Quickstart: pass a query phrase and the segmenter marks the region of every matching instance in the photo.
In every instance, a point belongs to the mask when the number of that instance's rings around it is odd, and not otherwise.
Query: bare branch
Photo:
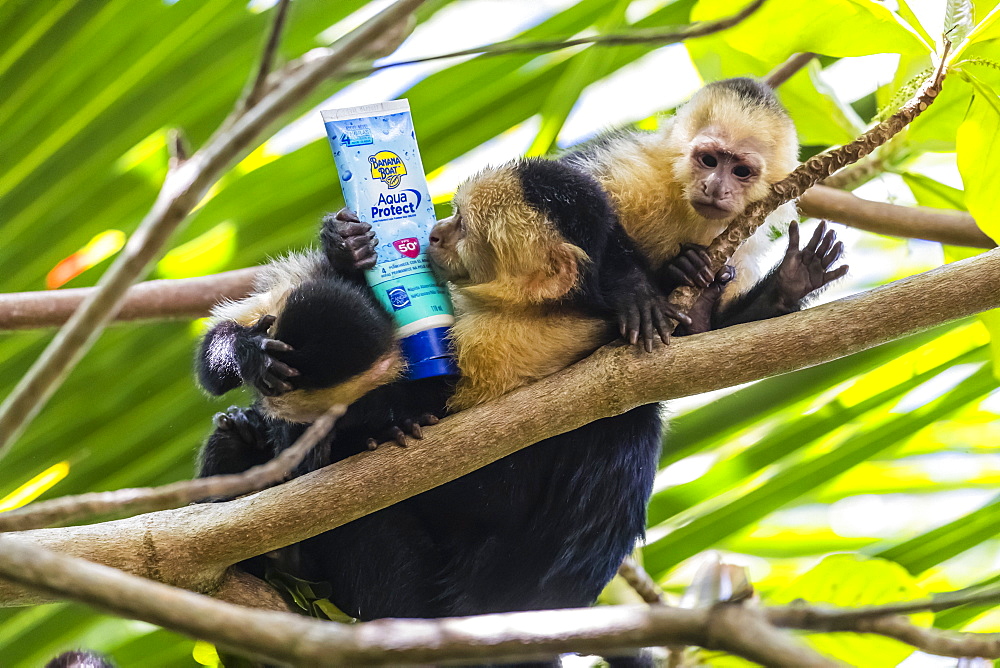
[[[186,138],[182,130],[175,128],[167,132],[166,142],[170,158],[168,165],[169,172],[175,170],[181,166],[189,157],[189,146]]]
[[[253,80],[249,90],[241,104],[243,112],[257,104],[267,91],[266,84],[276,56],[291,0],[280,0],[274,9],[275,13],[269,34],[263,50],[257,72]]]
[[[129,513],[134,514],[179,507],[189,503],[211,499],[224,499],[251,493],[284,482],[305,457],[331,430],[335,422],[346,411],[346,406],[336,404],[317,420],[288,448],[267,462],[253,467],[242,473],[216,476],[181,481],[158,487],[124,489],[107,492],[96,492],[59,498],[0,513],[0,532],[34,529],[58,524],[63,525],[100,515]]]
[[[785,82],[815,58],[816,54],[808,52],[794,54],[784,63],[774,69],[763,78],[763,82],[772,88],[776,88]]]
[[[425,0],[398,0],[390,6],[339,41],[326,56],[308,62],[285,78],[273,91],[229,126],[217,132],[208,143],[176,170],[168,174],[156,202],[122,252],[101,279],[97,290],[89,295],[0,407],[0,458],[5,454],[69,372],[92,345],[118,307],[128,287],[141,276],[172,234],[232,161],[249,152],[262,134],[301,102],[323,82],[350,62],[360,47],[399,21],[405,20]]]
[[[504,41],[458,51],[344,71],[344,78],[362,77],[384,69],[473,55],[493,56],[520,53],[546,53],[586,44],[613,46],[644,44],[667,45],[720,32],[738,24],[756,12],[766,0],[754,0],[747,7],[730,17],[714,21],[695,23],[685,27],[666,30],[659,28],[633,30],[627,33],[596,35],[565,40],[554,40],[527,42]]]
[[[249,295],[259,268],[253,267],[202,277],[183,279],[163,279],[144,282],[129,288],[114,318],[120,321],[191,318],[207,316],[214,305],[225,299],[239,299]],[[95,292],[97,288],[73,288],[61,290],[0,294],[0,330],[34,329],[57,326],[65,323],[82,302]]]
[[[348,626],[319,621],[284,612],[261,611],[222,602],[19,541],[15,536],[0,536],[0,576],[56,597],[78,601],[117,615],[139,619],[203,639],[258,658],[308,665],[379,665],[551,657],[563,651],[597,652],[654,645],[694,645],[725,651],[770,666],[831,667],[840,665],[814,652],[777,627],[822,631],[835,630],[881,634],[944,656],[1000,657],[997,634],[958,634],[914,627],[906,618],[891,616],[857,618],[852,610],[812,608],[808,606],[764,608],[733,604],[687,609],[664,606],[614,606],[553,611],[521,612],[435,620],[381,620]],[[944,596],[951,606],[974,602],[972,596],[957,592]],[[228,577],[226,593],[233,599],[247,582],[235,583],[235,576]],[[831,630],[823,619],[841,619],[841,624]],[[281,604],[273,599],[269,606],[280,610]]]
[[[625,559],[619,568],[618,573],[640,596],[647,604],[665,604],[666,602],[663,592],[650,575],[631,555]]]
[[[875,233],[894,236],[923,239],[954,245],[978,248],[994,248],[997,244],[980,229],[968,213],[923,207],[909,207],[864,200],[848,192],[817,184],[805,192],[799,199],[799,209],[808,216],[832,220]]]
[[[99,524],[23,532],[15,535],[42,545],[198,591],[214,590],[228,565],[303,540],[454,479],[538,441],[638,406],[739,384],[832,360],[926,328],[1000,305],[1000,248],[977,256],[855,296],[790,315],[683,338],[647,354],[622,345],[606,346],[586,359],[554,375],[446,419],[426,431],[424,439],[405,448],[384,448],[361,454],[273,488],[228,502],[190,506]],[[19,605],[38,601],[19,588],[0,582],[0,605]]]

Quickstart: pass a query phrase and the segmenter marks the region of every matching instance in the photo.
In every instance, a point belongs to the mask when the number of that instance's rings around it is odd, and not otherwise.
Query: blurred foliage
[[[644,565],[672,592],[685,586],[703,550],[716,548],[747,564],[765,601],[811,600],[854,605],[883,602],[989,581],[998,559],[1000,464],[997,388],[988,350],[998,319],[989,313],[822,365],[715,395],[676,402],[653,501]],[[167,168],[166,131],[179,126],[197,148],[225,117],[253,69],[270,17],[268,3],[227,0],[48,2],[0,0],[0,289],[6,292],[92,285],[152,203]],[[164,483],[188,477],[213,413],[248,396],[207,399],[195,387],[189,373],[198,326],[185,322],[117,325],[108,330],[4,461],[0,483],[0,508],[65,494]],[[796,50],[823,54],[780,89],[808,154],[853,138],[871,119],[857,110],[890,109],[919,84],[941,29],[902,0],[895,14],[873,0],[769,0],[758,14],[729,32],[689,41],[683,48],[702,79],[765,74]],[[447,61],[420,70],[390,95],[409,97],[427,172],[435,175],[482,164],[489,148],[527,129],[527,140],[511,151],[544,154],[561,146],[580,103],[659,55],[661,48],[639,45]],[[197,209],[153,272],[158,277],[192,276],[251,265],[313,240],[320,213],[341,207],[331,156],[317,121],[302,141],[266,143],[230,171]],[[991,235],[998,225],[992,204],[999,172],[1000,25],[992,0],[975,3],[974,26],[939,100],[902,136],[885,162],[918,204],[973,212]],[[192,666],[216,661],[210,647],[142,623],[109,618],[74,604],[0,611],[0,665],[35,666],[62,649],[84,645],[108,653],[123,666]],[[526,40],[681,24],[731,14],[743,0],[662,0],[549,2],[550,12],[527,12],[528,0],[512,0],[507,7],[531,17],[500,36],[475,23],[483,0],[431,0],[420,12],[415,39],[463,19],[476,44],[514,35]],[[937,258],[957,259],[973,252],[857,234],[852,245],[853,290],[927,268],[916,252],[934,246]],[[364,0],[294,0],[281,52],[289,60],[349,30]],[[833,85],[827,71],[880,52],[900,55],[893,81],[854,100]],[[41,351],[52,332],[0,332],[0,384],[7,393]],[[861,638],[825,638],[815,645],[854,665],[888,665],[906,657],[907,648]],[[1000,631],[996,616],[980,606],[936,615],[940,627]],[[604,101],[614,123],[656,124],[648,113],[612,96]],[[952,173],[960,168],[967,193],[921,167],[929,151],[943,151]],[[301,116],[351,83],[331,80],[294,114]],[[647,68],[641,85],[669,89],[671,77]],[[434,194],[446,212],[447,190]],[[439,36],[435,43],[447,50],[453,40]],[[612,121],[596,120],[591,134]]]

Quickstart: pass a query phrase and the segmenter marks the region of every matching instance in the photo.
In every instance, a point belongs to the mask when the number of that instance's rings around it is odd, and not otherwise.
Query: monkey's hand
[[[214,475],[242,473],[252,467],[270,460],[274,454],[265,434],[263,421],[259,411],[232,406],[225,412],[216,413],[213,420],[215,429],[206,442],[199,457],[198,478]]]
[[[276,357],[282,353],[292,351],[292,347],[281,341],[268,337],[268,331],[276,319],[274,315],[264,315],[251,327],[241,327],[235,342],[235,354],[240,376],[245,384],[252,386],[261,394],[267,396],[275,396],[294,390],[293,379],[300,375],[299,371]]]
[[[641,343],[646,352],[651,352],[656,338],[667,344],[672,329],[670,318],[682,324],[690,324],[690,318],[669,302],[664,294],[659,291],[644,274],[641,280],[636,280],[629,292],[621,291],[609,296],[609,303],[616,316],[621,337],[632,345]]]
[[[692,243],[681,244],[680,254],[663,264],[658,273],[661,288],[667,295],[678,287],[684,286],[695,287],[706,289],[719,278],[713,272],[711,266],[711,260],[707,252],[707,247]]]
[[[736,276],[736,268],[730,265],[724,265],[716,274],[713,281],[705,287],[688,313],[692,322],[687,325],[679,325],[675,331],[675,335],[682,336],[706,332],[712,330],[712,317],[718,302],[725,288]]]
[[[343,208],[335,214],[324,216],[320,236],[323,251],[334,270],[340,275],[349,276],[374,267],[377,259],[376,250],[378,241],[370,224],[361,221],[354,212],[347,208]]]
[[[788,245],[785,255],[777,269],[776,302],[779,307],[792,311],[798,310],[803,299],[813,292],[844,276],[850,267],[844,265],[832,270],[833,265],[839,260],[844,250],[844,244],[836,239],[836,232],[832,229],[827,229],[827,221],[821,221],[808,243],[800,251],[799,246],[799,230],[797,222],[792,222],[789,228]]]

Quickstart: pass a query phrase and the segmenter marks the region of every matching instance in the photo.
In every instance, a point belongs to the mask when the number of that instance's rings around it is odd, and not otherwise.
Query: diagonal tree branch
[[[347,410],[345,405],[334,405],[308,428],[292,445],[267,462],[253,467],[242,473],[180,481],[155,488],[122,489],[108,492],[96,492],[59,498],[0,513],[0,532],[26,530],[68,524],[95,516],[127,512],[131,515],[177,507],[212,498],[230,498],[261,490],[285,481],[306,456],[329,432],[335,422]]]
[[[794,628],[812,631],[850,631],[881,634],[941,655],[1000,657],[1000,645],[995,634],[959,634],[915,627],[906,618],[893,615],[899,605],[873,606],[864,617],[849,609],[815,608],[805,605],[765,608],[728,604],[685,609],[662,605],[601,606],[596,608],[508,613],[436,620],[379,620],[350,626],[305,618],[291,613],[253,610],[215,600],[20,541],[14,536],[0,536],[0,576],[54,597],[78,601],[121,616],[140,619],[227,647],[241,654],[299,665],[391,665],[453,661],[544,658],[566,651],[601,652],[653,645],[693,645],[725,651],[770,666],[830,668],[841,665],[816,653],[782,629]],[[906,604],[915,609],[941,608],[945,600],[950,607],[986,600],[983,593],[956,592],[939,597],[939,602],[925,601]],[[1000,601],[1000,590],[992,589],[990,602]],[[827,622],[839,619],[835,629]]]
[[[266,88],[265,84],[274,64],[291,0],[279,0],[268,37],[263,50],[257,72],[244,99],[239,105],[243,112],[257,104],[264,95]]]
[[[793,54],[788,60],[780,65],[763,77],[763,82],[772,88],[776,88],[784,83],[804,67],[808,65],[816,56],[816,54],[808,52]]]
[[[0,407],[0,458],[4,455],[74,366],[90,348],[117,309],[128,287],[143,274],[171,235],[231,163],[255,146],[261,135],[301,102],[324,81],[344,68],[366,42],[408,17],[425,0],[399,0],[342,39],[322,57],[309,61],[291,73],[270,93],[230,125],[220,130],[200,149],[166,178],[157,200],[119,256],[100,280],[97,290],[89,295]]]
[[[680,339],[647,355],[623,346],[606,346],[581,362],[547,378],[449,418],[426,431],[424,439],[405,449],[385,448],[361,454],[276,487],[228,502],[184,507],[101,524],[20,532],[17,537],[136,573],[155,574],[158,580],[199,591],[212,590],[230,564],[303,540],[458,477],[538,441],[641,405],[722,388],[829,361],[929,327],[1000,305],[1000,248],[849,298],[787,316]],[[0,605],[20,605],[38,601],[24,591],[0,581]]]

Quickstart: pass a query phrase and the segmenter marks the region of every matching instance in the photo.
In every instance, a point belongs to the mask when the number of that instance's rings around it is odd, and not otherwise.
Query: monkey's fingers
[[[282,379],[275,374],[268,371],[262,377],[262,383],[272,392],[267,396],[275,396],[292,391],[294,388],[290,383]]]
[[[270,358],[267,363],[267,373],[281,380],[287,380],[301,375],[298,370],[280,361],[273,358]]]
[[[831,229],[824,234],[824,236],[816,250],[815,256],[818,258],[822,258],[830,251],[836,240],[836,234],[835,230]]]
[[[370,451],[375,451],[378,447],[378,442],[373,438],[368,438],[366,444],[366,449]]]
[[[401,430],[406,434],[418,440],[422,440],[423,436],[421,425],[417,422],[411,419],[405,419],[401,425]]]
[[[344,241],[348,243],[355,239],[364,239],[369,235],[374,235],[370,224],[362,222],[357,223],[345,223],[338,225],[337,232]]]
[[[691,287],[695,286],[693,282],[680,268],[671,263],[665,267],[664,271],[665,271],[669,280],[673,283],[680,285],[685,285]]]
[[[811,262],[821,241],[827,230],[825,219],[816,228],[810,240],[802,250],[802,259],[803,263],[807,264]]]
[[[362,222],[354,211],[347,207],[344,207],[335,214],[335,219],[342,222],[355,223],[360,223]]]
[[[641,320],[641,328],[643,347],[647,353],[652,352],[655,337],[654,330],[654,324],[655,316],[652,314],[659,311],[654,304],[650,304]]]
[[[395,426],[391,428],[390,432],[392,436],[391,440],[401,447],[407,447],[406,435],[399,427]]]
[[[679,268],[690,281],[686,284],[702,288],[707,287],[711,280],[711,273],[710,269],[702,264],[701,259],[694,252],[690,255],[686,254],[679,256],[673,261],[673,265]]]
[[[640,325],[640,315],[638,309],[634,304],[629,304],[625,313],[619,315],[619,320],[621,336],[632,345],[635,345],[638,341]]]
[[[794,253],[799,251],[800,236],[799,233],[799,226],[797,221],[792,221],[789,226],[788,231],[788,244],[786,254]]]
[[[823,280],[824,285],[828,284],[841,278],[847,274],[849,269],[849,265],[843,265],[832,271],[824,273]]]
[[[671,332],[670,324],[664,313],[664,310],[660,308],[652,308],[651,313],[655,330],[664,346],[668,344]]]
[[[714,283],[719,284],[724,286],[736,278],[736,268],[732,265],[723,265],[717,273],[715,277]]]
[[[428,413],[423,413],[419,419],[419,423],[423,426],[430,426],[438,424],[440,422],[440,418],[434,414]]]
[[[822,258],[821,263],[824,270],[829,270],[837,260],[839,260],[843,253],[845,248],[843,242],[837,242]]]
[[[276,320],[276,316],[269,314],[260,317],[254,325],[250,327],[250,332],[254,334],[265,334],[270,328]]]
[[[261,349],[267,352],[288,352],[295,351],[293,347],[282,341],[275,339],[266,338],[262,340],[260,345]]]

